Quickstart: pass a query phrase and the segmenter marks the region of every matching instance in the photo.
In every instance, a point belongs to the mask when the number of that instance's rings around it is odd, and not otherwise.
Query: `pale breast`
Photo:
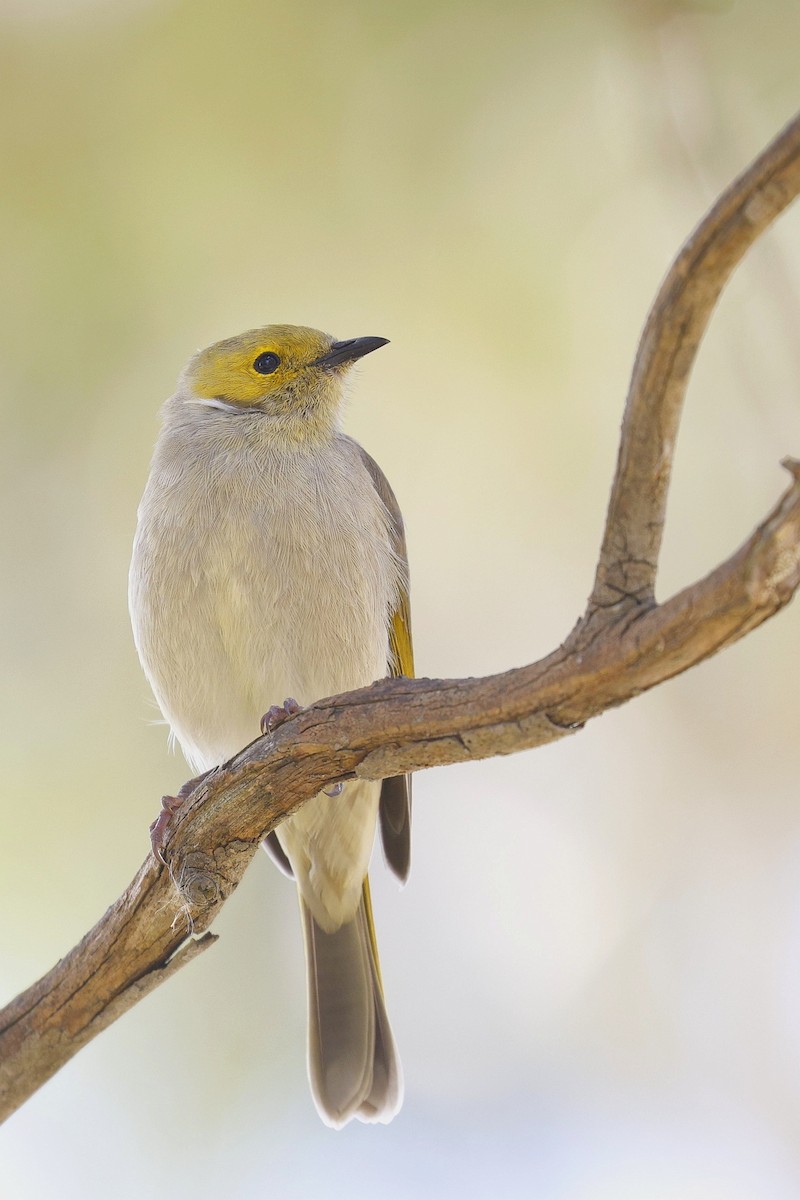
[[[258,734],[258,718],[270,705],[292,696],[304,705],[324,696],[364,685],[386,674],[389,617],[396,602],[399,568],[391,550],[388,515],[352,442],[339,437],[312,452],[277,453],[272,449],[221,445],[217,452],[182,460],[168,440],[159,446],[142,504],[131,572],[131,605],[137,646],[161,708],[192,765],[201,770],[229,756]]]

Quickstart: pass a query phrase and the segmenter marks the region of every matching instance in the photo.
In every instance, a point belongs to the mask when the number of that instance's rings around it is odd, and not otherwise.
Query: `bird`
[[[162,422],[138,516],[129,576],[129,606],[136,650],[161,712],[193,772],[208,773],[255,738],[269,703],[286,697],[283,719],[299,706],[391,676],[413,676],[407,551],[401,511],[389,483],[372,457],[341,428],[350,371],[362,358],[388,343],[384,337],[340,339],[309,327],[276,324],[250,330],[197,351],[179,377],[176,393],[162,407]],[[356,779],[330,786],[281,823],[265,840],[264,847],[298,886],[307,970],[309,1080],[317,1110],[325,1123],[339,1129],[354,1117],[365,1122],[389,1122],[402,1104],[402,1071],[384,1000],[367,871],[378,825],[386,863],[403,884],[410,869],[411,777],[400,776],[377,782]]]

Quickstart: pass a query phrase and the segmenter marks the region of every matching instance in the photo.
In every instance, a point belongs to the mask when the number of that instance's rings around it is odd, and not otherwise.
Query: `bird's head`
[[[331,429],[343,401],[345,376],[355,361],[386,343],[387,339],[367,336],[337,342],[328,334],[306,327],[286,325],[270,325],[221,341],[197,353],[190,362],[182,378],[182,394],[185,402],[219,410],[232,416],[250,413],[275,419],[267,423],[303,440],[315,430]]]

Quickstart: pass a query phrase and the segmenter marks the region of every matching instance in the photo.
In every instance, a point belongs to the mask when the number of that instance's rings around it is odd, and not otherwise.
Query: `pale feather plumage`
[[[342,370],[302,370],[333,341],[315,331],[273,326],[272,342],[295,356],[293,379],[259,401],[237,399],[231,354],[248,364],[270,330],[256,331],[207,350],[186,369],[177,393],[164,406],[162,428],[140,510],[130,577],[130,604],[137,648],[154,694],[192,769],[200,773],[222,762],[259,734],[259,719],[268,706],[291,695],[303,704],[366,684],[388,673],[390,626],[406,595],[406,564],[398,549],[397,521],[376,487],[374,463],[337,425],[342,398]],[[388,1120],[401,1102],[400,1074],[383,1005],[365,884],[382,785],[354,780],[339,797],[318,796],[276,830],[308,911],[304,926],[309,965],[310,1067],[315,1096],[325,1119],[338,1126],[355,1114],[366,1120]],[[212,395],[208,380],[219,378],[224,364],[227,392]],[[344,1020],[338,1010],[343,1003],[353,1009]],[[331,979],[317,976],[320,962]]]

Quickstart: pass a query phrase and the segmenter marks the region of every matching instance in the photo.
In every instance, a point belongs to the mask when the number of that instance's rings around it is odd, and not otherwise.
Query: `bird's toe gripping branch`
[[[274,705],[262,716],[260,724],[262,735],[272,732],[292,716],[301,711],[303,707],[291,697],[286,699],[282,705]]]

